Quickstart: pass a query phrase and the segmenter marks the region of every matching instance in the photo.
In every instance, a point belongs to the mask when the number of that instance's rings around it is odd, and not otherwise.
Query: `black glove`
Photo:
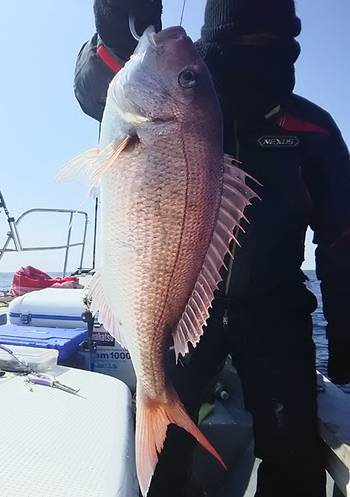
[[[137,33],[141,35],[148,26],[153,25],[158,32],[161,28],[161,22],[162,4],[161,0],[94,0],[94,9],[96,29],[104,44],[113,50],[122,59],[127,60],[134,50],[137,43],[130,32],[129,25],[129,16],[135,17],[135,25]]]
[[[333,383],[344,385],[342,384],[350,383],[350,340],[343,340],[336,338],[329,338],[328,341],[329,356],[328,363],[328,376]]]

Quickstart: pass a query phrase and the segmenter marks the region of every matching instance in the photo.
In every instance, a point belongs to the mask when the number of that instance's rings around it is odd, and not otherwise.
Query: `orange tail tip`
[[[140,487],[143,497],[147,495],[155,468],[166,437],[167,426],[172,423],[182,428],[188,432],[207,450],[218,460],[225,469],[227,469],[225,464],[217,452],[214,448],[202,433],[186,412],[175,391],[173,397],[167,404],[154,402],[140,398],[138,399],[136,419],[136,461],[137,473]]]

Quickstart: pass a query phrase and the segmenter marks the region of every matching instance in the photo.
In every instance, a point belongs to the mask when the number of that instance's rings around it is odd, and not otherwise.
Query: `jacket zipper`
[[[238,122],[236,119],[234,122],[234,133],[235,150],[236,152],[235,157],[238,161],[240,158],[240,144],[238,136]],[[228,296],[229,292],[230,284],[232,276],[233,258],[230,258],[227,277],[225,287],[225,291],[224,295],[226,300]],[[228,310],[225,305],[223,316],[223,328],[227,328],[229,324],[228,314]],[[232,241],[231,252],[234,255],[236,248],[236,244]],[[237,227],[235,235],[238,236],[238,229]]]

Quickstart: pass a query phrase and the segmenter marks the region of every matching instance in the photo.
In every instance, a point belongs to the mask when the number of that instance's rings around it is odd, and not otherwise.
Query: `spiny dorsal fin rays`
[[[248,178],[260,186],[263,186],[259,181],[248,173],[244,171],[241,167],[242,162],[236,159],[232,156],[228,154],[224,154],[224,160],[225,172],[227,172],[236,177],[238,177],[245,185],[245,181],[247,177]],[[255,192],[254,197],[259,198],[257,194]]]
[[[227,227],[223,221],[221,217],[221,211],[217,220],[217,227],[222,230]],[[232,239],[239,247],[241,247],[240,243],[238,241],[231,230],[226,234],[229,234],[229,240],[231,243]]]
[[[242,194],[246,196],[249,195],[251,199],[252,198],[257,196],[256,193],[247,185],[245,183],[243,188],[242,185],[241,180],[236,177],[235,177],[230,174],[225,172],[224,174],[225,178],[225,179],[229,185],[235,188]]]
[[[214,298],[214,293],[222,279],[220,272],[224,264],[224,258],[229,254],[233,259],[233,255],[230,251],[230,243],[233,239],[238,246],[240,245],[234,234],[237,227],[241,228],[240,223],[242,219],[246,219],[243,213],[244,209],[251,204],[250,200],[258,197],[250,187],[246,185],[245,181],[247,177],[258,183],[241,169],[232,164],[232,157],[225,156],[222,195],[222,200],[218,212],[210,246],[209,246],[191,296],[176,329],[173,334],[176,357],[189,351],[188,343],[195,347],[203,333],[203,327],[206,323],[209,315],[208,311]]]
[[[238,190],[235,186],[230,186],[232,185],[227,182],[225,183],[224,184],[223,189],[227,191],[223,193],[225,193],[229,192],[227,196],[232,195],[232,197],[236,198],[236,203],[241,203],[244,207],[251,204],[250,203],[248,199],[247,201],[247,197],[246,192],[242,192]],[[249,199],[251,198],[250,196]]]
[[[203,316],[206,320],[209,316],[209,314],[205,306],[203,308],[201,302],[198,302],[194,293],[192,303],[194,307],[196,312],[199,313],[200,317],[203,318]]]
[[[226,216],[227,218],[231,218],[232,216],[232,214],[226,209],[224,205],[222,205],[221,208],[221,212],[222,216]],[[239,224],[238,223],[237,228],[240,230],[244,233],[245,233],[245,231],[243,227]]]
[[[237,159],[233,156],[229,154],[224,153],[224,165],[227,165],[234,166],[238,169],[240,170],[242,163],[241,161]]]
[[[207,308],[203,299],[203,297],[199,291],[197,289],[197,285],[194,290],[193,295],[196,300],[196,301],[201,308],[206,311],[207,311]],[[198,303],[197,301],[198,298]]]
[[[250,222],[241,210],[237,208],[233,201],[226,198],[227,197],[222,197],[222,205],[229,211],[233,209],[233,210],[237,212],[240,217],[247,223],[250,224]]]

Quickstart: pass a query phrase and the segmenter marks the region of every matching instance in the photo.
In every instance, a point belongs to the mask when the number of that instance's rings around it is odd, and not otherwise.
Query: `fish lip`
[[[158,49],[164,42],[180,40],[189,40],[192,42],[191,38],[187,34],[185,30],[180,26],[176,26],[165,29],[161,31],[156,32],[154,26],[151,25],[145,30],[141,38],[147,40],[148,44],[154,49]]]
[[[171,40],[173,41],[177,40],[186,39],[188,38],[187,34],[184,28],[180,26],[174,26],[163,29],[163,30],[156,33],[154,33],[154,42],[158,45]]]
[[[146,37],[149,42],[151,46],[156,47],[156,43],[155,39],[156,33],[154,26],[150,25],[144,32],[143,36],[147,36]]]

